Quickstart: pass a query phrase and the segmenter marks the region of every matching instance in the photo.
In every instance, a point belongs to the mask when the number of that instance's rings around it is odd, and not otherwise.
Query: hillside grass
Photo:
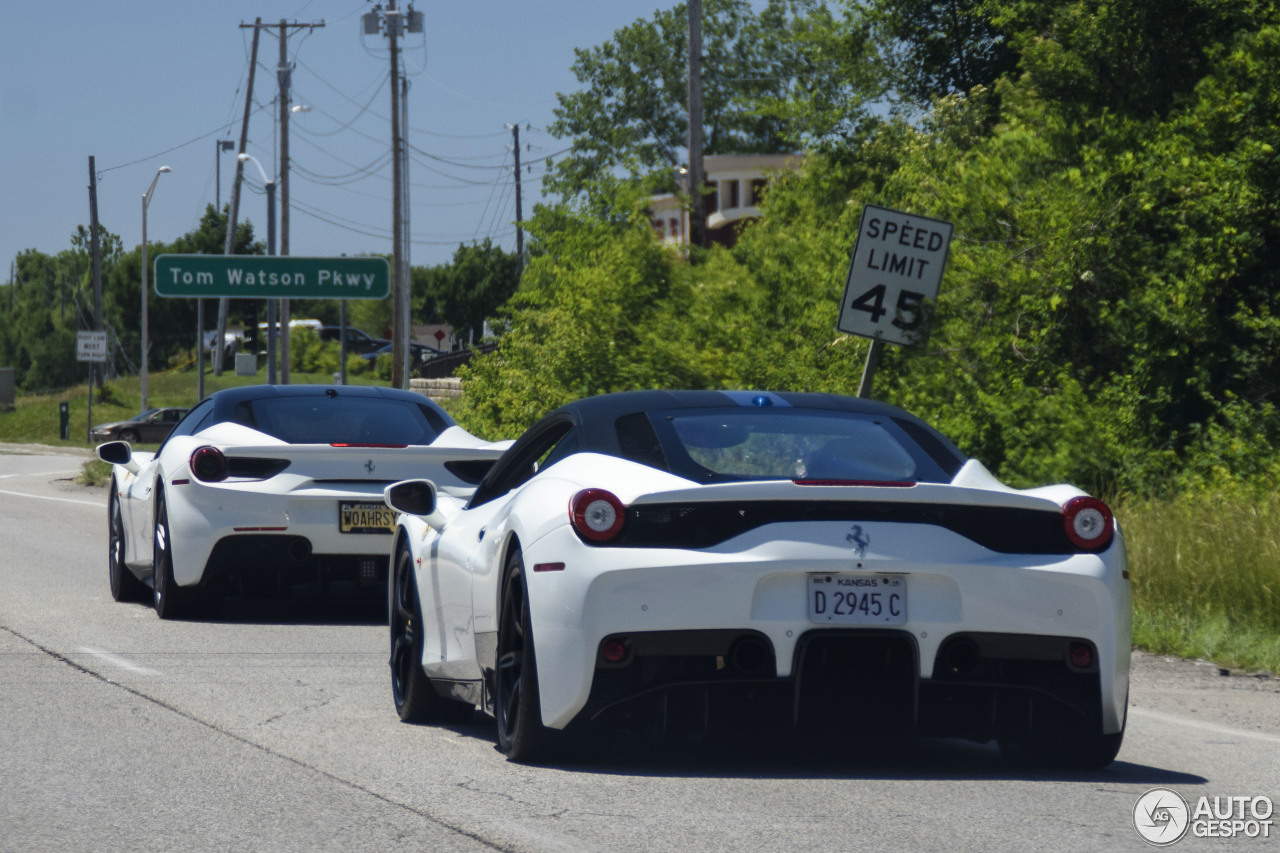
[[[92,424],[89,423],[88,382],[53,393],[18,396],[14,410],[0,413],[0,443],[34,443],[56,446],[92,447],[88,434],[89,426],[127,419],[141,412],[140,380],[136,375],[107,380],[101,391],[95,390],[92,406]],[[151,408],[176,406],[191,407],[197,402],[197,377],[191,368],[150,374],[148,382],[148,403]],[[228,368],[219,378],[207,369],[205,377],[205,396],[226,388],[265,383],[265,367],[254,376],[238,376]],[[290,377],[291,384],[333,384],[332,373],[301,373],[295,370]],[[68,440],[61,439],[59,433],[59,405],[68,402],[69,414]],[[350,385],[386,385],[385,381],[363,375],[348,375]]]
[[[1134,640],[1137,645],[1152,652],[1210,660],[1223,665],[1280,673],[1280,495],[1219,491],[1159,501],[1127,501],[1117,508],[1128,547],[1134,607]]]
[[[1116,507],[1128,547],[1134,610],[1134,643],[1154,653],[1206,659],[1227,666],[1280,673],[1280,496],[1224,490],[1164,500],[1123,500]],[[15,411],[0,413],[0,442],[91,447],[86,438],[87,384],[52,394],[19,397]],[[140,411],[140,390],[137,376],[108,380],[102,400],[95,394],[93,418],[95,424],[126,418]],[[148,382],[151,406],[192,406],[196,401],[195,377],[189,370],[151,375]],[[223,388],[265,382],[265,376],[239,377],[227,370],[222,377],[206,376],[206,395]],[[110,473],[106,465],[93,459],[85,464],[81,482],[103,485]],[[70,403],[70,439],[59,439],[59,402]],[[332,375],[292,373],[292,383],[331,383]],[[353,377],[351,383],[379,384],[379,380]]]

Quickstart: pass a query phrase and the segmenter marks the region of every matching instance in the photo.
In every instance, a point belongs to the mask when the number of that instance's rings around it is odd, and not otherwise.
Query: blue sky
[[[290,121],[291,255],[391,253],[391,202],[389,56],[385,37],[362,35],[361,16],[373,6],[364,0],[235,0],[107,3],[69,0],[61,3],[6,3],[0,21],[0,279],[8,282],[10,260],[27,247],[53,254],[69,248],[75,226],[89,223],[88,156],[97,158],[100,222],[131,250],[141,242],[141,198],[161,165],[173,170],[161,177],[146,218],[150,241],[168,242],[193,229],[215,196],[218,139],[239,139],[251,42],[253,19],[326,24],[308,33],[289,30],[288,55],[294,63],[292,103],[311,107]],[[454,4],[431,0],[414,4],[424,14],[426,33],[407,37],[404,58],[409,75],[412,262],[416,265],[446,263],[459,243],[490,237],[511,251],[515,244],[510,123],[521,124],[522,161],[535,167],[524,175],[526,216],[536,198],[540,160],[566,146],[547,132],[558,92],[574,91],[573,49],[607,42],[615,30],[672,4],[656,0],[478,0]],[[270,173],[275,170],[277,28],[262,35],[248,149]],[[265,195],[246,184],[240,213],[265,240]],[[221,154],[221,201],[228,202],[235,153]],[[251,163],[245,176],[259,185]]]

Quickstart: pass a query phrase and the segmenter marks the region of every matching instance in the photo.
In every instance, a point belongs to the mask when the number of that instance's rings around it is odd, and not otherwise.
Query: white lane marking
[[[0,489],[0,494],[16,496],[41,500],[46,500],[77,504],[96,507],[101,507],[105,505],[101,502],[89,501],[58,497],[37,495]]]
[[[1201,721],[1179,715],[1142,708],[1130,707],[1130,714],[1162,722],[1195,728],[1210,732],[1236,737],[1249,738],[1275,743],[1280,743],[1280,735],[1254,731],[1237,727]]]
[[[79,651],[93,656],[103,662],[139,675],[158,676],[160,672],[132,662],[127,659],[110,652],[90,647],[81,647]]]
[[[79,474],[81,469],[50,472],[40,472],[18,473],[4,474],[0,475],[0,479],[20,477],[43,476],[57,476],[75,474]]]

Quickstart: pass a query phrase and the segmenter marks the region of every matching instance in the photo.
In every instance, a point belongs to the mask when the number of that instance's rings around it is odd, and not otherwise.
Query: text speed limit
[[[911,345],[924,343],[927,332],[927,303],[936,299],[952,232],[951,223],[871,205],[865,205],[851,262],[837,327],[840,331],[898,344]]]

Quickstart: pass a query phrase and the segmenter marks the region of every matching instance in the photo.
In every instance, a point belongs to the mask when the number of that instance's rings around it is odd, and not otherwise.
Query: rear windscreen
[[[291,444],[429,445],[451,424],[430,406],[407,401],[351,396],[303,396],[268,398],[245,401],[237,405],[234,420]]]
[[[919,482],[947,482],[951,477],[891,418],[850,413],[789,409],[721,409],[663,413],[652,417],[672,472],[703,482],[750,479],[837,480]]]

